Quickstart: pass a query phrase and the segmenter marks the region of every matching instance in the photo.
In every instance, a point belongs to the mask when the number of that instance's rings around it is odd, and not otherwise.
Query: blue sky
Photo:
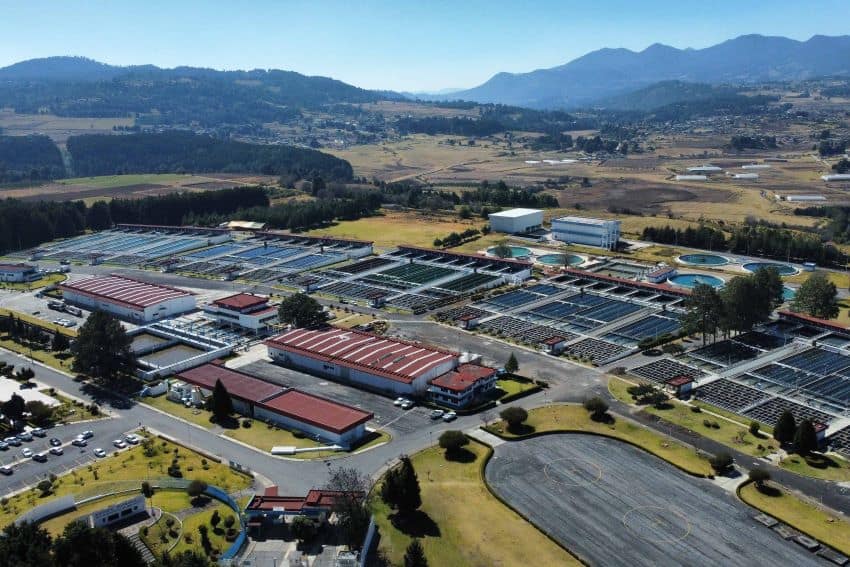
[[[354,0],[243,0],[239,2],[180,0],[90,1],[68,0],[0,0],[0,67],[28,58],[56,55],[81,55],[118,65],[151,63],[161,66],[194,65],[221,69],[278,68],[333,77],[368,89],[423,90],[476,86],[498,71],[519,72],[559,65],[596,48],[623,47],[640,50],[655,42],[681,47],[702,48],[745,33],[780,35],[803,40],[815,34],[838,35],[849,33],[847,0],[822,0],[814,6],[802,1],[694,1],[628,0],[565,1],[436,0],[406,1]]]

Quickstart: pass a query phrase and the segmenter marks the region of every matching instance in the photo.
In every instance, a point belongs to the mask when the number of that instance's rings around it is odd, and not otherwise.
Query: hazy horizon
[[[742,35],[754,33],[805,40],[814,35],[842,35],[850,31],[836,14],[846,7],[840,1],[828,0],[819,4],[817,10],[793,2],[716,2],[709,6],[689,6],[667,1],[647,1],[637,11],[634,4],[616,0],[606,0],[590,6],[574,2],[543,1],[519,11],[514,3],[473,1],[458,5],[444,1],[408,5],[372,0],[353,5],[336,1],[314,3],[302,1],[280,2],[262,1],[246,6],[228,2],[201,2],[194,0],[175,4],[157,0],[140,5],[121,5],[103,1],[52,3],[40,0],[22,4],[2,1],[6,26],[0,41],[0,67],[28,59],[60,55],[78,55],[115,65],[153,64],[162,67],[189,66],[222,69],[282,69],[335,78],[363,88],[421,92],[468,88],[478,85],[499,72],[519,73],[560,65],[596,49],[624,47],[638,52],[655,43],[699,49]]]

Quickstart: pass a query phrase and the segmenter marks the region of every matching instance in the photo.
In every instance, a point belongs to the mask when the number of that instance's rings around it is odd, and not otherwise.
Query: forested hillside
[[[46,136],[37,136],[0,136],[0,183],[18,182],[23,180],[38,181],[59,178],[65,175],[64,167],[60,151],[50,138]]]
[[[346,161],[315,150],[281,145],[260,145],[214,138],[181,131],[172,131],[163,133],[114,136],[110,135],[85,135],[68,138],[67,146],[72,158],[75,175],[89,176],[143,173],[245,172],[272,175],[291,174],[300,177],[320,176],[326,179],[346,181],[353,177],[352,166]]]

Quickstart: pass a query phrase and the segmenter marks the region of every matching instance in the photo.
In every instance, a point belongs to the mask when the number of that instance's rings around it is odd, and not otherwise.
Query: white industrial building
[[[99,310],[108,312],[120,318],[136,323],[146,323],[194,310],[196,306],[195,295],[187,291],[165,285],[149,283],[115,274],[107,276],[95,276],[63,283],[59,287],[63,294],[64,301],[91,310]]]
[[[675,181],[705,181],[708,179],[706,175],[684,175],[680,174],[675,176]]]
[[[41,278],[35,266],[24,264],[0,264],[0,281],[5,282],[31,282]]]
[[[604,248],[610,250],[616,248],[620,235],[621,221],[572,216],[566,216],[552,220],[551,227],[553,239],[567,243],[579,244]]]
[[[508,210],[489,214],[490,228],[495,232],[514,234],[519,234],[532,232],[541,228],[543,221],[543,210],[520,208],[516,208]]]
[[[850,181],[850,174],[830,174],[821,176],[822,180],[827,182],[836,181]]]
[[[737,173],[732,175],[732,179],[743,180],[755,180],[759,179],[759,174],[755,173]]]
[[[702,165],[700,166],[688,167],[687,170],[689,173],[698,174],[705,174],[718,173],[722,171],[722,168],[717,166],[711,165]]]
[[[747,164],[741,166],[741,169],[757,170],[761,170],[770,169],[771,167],[770,165],[766,164]]]
[[[278,321],[278,308],[268,304],[269,297],[245,293],[239,293],[212,302],[203,306],[203,310],[207,316],[220,325],[239,328],[258,333],[268,332]]]

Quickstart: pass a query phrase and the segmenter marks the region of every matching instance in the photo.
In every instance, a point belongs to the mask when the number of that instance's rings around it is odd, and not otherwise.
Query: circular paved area
[[[662,565],[715,566],[791,565],[823,565],[816,557],[752,520],[756,512],[707,480],[693,478],[663,461],[625,443],[597,436],[564,434],[545,436],[498,445],[485,473],[487,481],[497,493],[539,527],[592,565],[653,566]]]

